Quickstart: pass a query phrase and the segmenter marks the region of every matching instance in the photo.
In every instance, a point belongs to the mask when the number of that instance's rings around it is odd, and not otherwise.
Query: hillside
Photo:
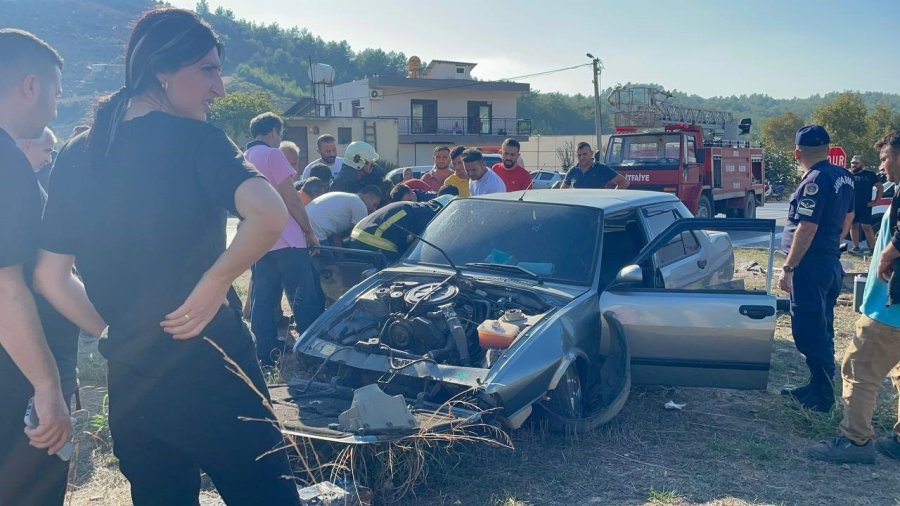
[[[88,116],[97,97],[115,90],[123,84],[122,60],[131,25],[141,12],[159,4],[154,0],[0,0],[0,25],[23,28],[37,33],[60,50],[66,61],[63,81],[65,97],[61,103],[60,116],[54,126],[64,134]],[[335,68],[337,82],[345,82],[370,75],[397,76],[403,75],[406,57],[403,53],[378,49],[353,50],[346,41],[325,41],[305,28],[284,28],[277,25],[263,25],[236,18],[232,12],[219,8],[212,12],[202,0],[198,4],[198,12],[211,23],[226,44],[225,73],[230,76],[228,91],[265,90],[272,94],[274,104],[284,107],[309,92],[308,67],[310,61],[328,63]],[[535,133],[546,134],[575,134],[593,132],[593,97],[581,95],[566,95],[534,91],[519,99],[518,117],[532,118]],[[736,116],[753,118],[755,133],[766,119],[790,111],[806,119],[815,107],[834,98],[838,92],[804,98],[778,99],[759,94],[706,98],[673,89],[673,102],[683,106],[732,111]],[[900,110],[900,95],[865,91],[859,95],[869,110],[882,101],[894,110]],[[604,100],[604,131],[611,131],[611,116]]]

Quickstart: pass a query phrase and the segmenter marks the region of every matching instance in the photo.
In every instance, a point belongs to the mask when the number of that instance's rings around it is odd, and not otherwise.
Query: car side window
[[[674,238],[666,245],[659,249],[657,253],[657,261],[660,267],[669,265],[695,253],[699,250],[699,244],[692,232],[684,232]],[[653,238],[659,234],[675,221],[681,217],[677,211],[671,207],[644,208],[644,215]]]

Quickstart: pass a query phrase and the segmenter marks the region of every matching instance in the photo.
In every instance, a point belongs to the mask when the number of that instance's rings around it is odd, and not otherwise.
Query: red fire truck
[[[750,142],[737,140],[739,135],[750,131],[750,119],[736,121],[731,113],[678,107],[668,103],[671,94],[649,86],[619,86],[612,91],[608,100],[616,111],[616,133],[608,139],[605,163],[627,178],[632,189],[663,191],[675,194],[697,216],[709,218],[721,212],[730,217],[756,217],[756,207],[764,205],[765,173],[763,148]]]

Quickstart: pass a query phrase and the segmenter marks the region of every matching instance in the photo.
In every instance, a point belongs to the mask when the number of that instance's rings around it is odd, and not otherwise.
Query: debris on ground
[[[418,424],[406,404],[405,400],[402,395],[391,396],[383,392],[376,383],[355,389],[351,407],[339,415],[340,428],[350,432],[356,432],[360,431],[373,432],[412,429],[416,428]]]
[[[372,495],[370,491],[351,482],[347,483],[346,480],[338,479],[338,484],[328,481],[309,486],[298,490],[301,506],[369,506],[372,502]]]
[[[668,410],[676,410],[681,411],[686,405],[686,403],[675,403],[674,401],[670,400],[666,403],[665,402],[664,408]]]
[[[764,274],[768,271],[764,268],[756,261],[752,261],[742,266],[740,270],[747,272],[758,272]]]

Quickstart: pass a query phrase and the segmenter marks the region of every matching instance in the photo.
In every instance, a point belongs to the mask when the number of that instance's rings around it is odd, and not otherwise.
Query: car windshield
[[[476,271],[492,270],[503,275],[526,279],[534,277],[508,268],[491,268],[490,264],[521,267],[545,280],[581,285],[591,285],[597,260],[599,229],[603,216],[599,209],[571,205],[480,199],[462,199],[454,201],[430,223],[423,234],[423,238],[444,250],[456,266],[465,269],[467,264],[481,264],[469,266]],[[418,240],[406,256],[407,262],[449,265],[445,258],[438,250]]]
[[[653,166],[678,164],[680,160],[681,144],[681,136],[677,134],[650,134],[646,135],[634,135],[618,136],[613,138],[607,151],[606,160],[607,165],[624,166]]]

